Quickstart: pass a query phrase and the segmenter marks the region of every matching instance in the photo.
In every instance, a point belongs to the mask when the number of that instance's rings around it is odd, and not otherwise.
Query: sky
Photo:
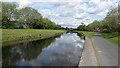
[[[117,6],[118,4],[118,0],[0,0],[0,1],[9,2],[18,2],[19,4],[19,9],[23,8],[27,6],[31,7],[38,10],[38,12],[40,12],[41,13],[43,17],[50,19],[50,20],[55,22],[57,24],[62,26],[63,27],[75,28],[79,26],[82,22],[83,23],[87,25],[90,23],[91,23],[95,20],[103,20],[105,17],[108,11],[113,7]]]

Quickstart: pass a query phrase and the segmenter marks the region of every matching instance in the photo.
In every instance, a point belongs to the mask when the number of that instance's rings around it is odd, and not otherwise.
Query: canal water
[[[65,33],[59,36],[43,40],[39,40],[25,43],[22,43],[10,46],[4,47],[2,49],[2,62],[3,66],[77,66],[80,60],[81,55],[83,50],[84,41],[80,36],[79,37],[77,33]]]

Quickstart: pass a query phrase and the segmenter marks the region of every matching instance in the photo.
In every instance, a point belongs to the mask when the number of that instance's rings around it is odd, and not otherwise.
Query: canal
[[[54,37],[47,39],[34,41],[30,42],[22,43],[14,45],[3,47],[2,48],[2,65],[5,66],[77,66],[80,60],[81,55],[83,50],[84,41],[85,40],[81,38],[78,33],[64,33],[59,36],[55,37]]]

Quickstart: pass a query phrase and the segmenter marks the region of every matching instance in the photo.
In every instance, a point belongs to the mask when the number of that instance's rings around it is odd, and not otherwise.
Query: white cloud
[[[19,1],[19,8],[25,7],[28,6],[32,7],[39,10],[39,12],[44,16],[42,17],[46,17],[52,20],[53,21],[54,21],[58,24],[65,26],[69,25],[67,26],[70,27],[75,27],[80,26],[78,25],[82,23],[82,22],[86,24],[86,25],[90,23],[95,20],[99,20],[104,18],[111,7],[111,6],[115,6],[119,3],[115,3],[117,2],[117,0],[3,0],[5,1],[9,2],[8,1],[12,2],[13,1],[17,1],[17,2]]]
[[[100,0],[90,0],[89,2],[95,6],[99,4],[100,4]]]
[[[77,6],[78,9],[84,11],[84,12],[93,13],[98,13],[110,8],[112,8],[110,7],[115,5],[115,2],[108,0],[109,1],[103,0],[104,1],[96,0],[91,0],[87,2],[89,3],[88,4],[84,3]]]
[[[59,15],[47,9],[43,9],[45,10],[40,10],[38,11],[44,15],[44,17],[49,16],[57,16]]]
[[[51,13],[52,11],[55,15],[51,15],[51,19],[59,24],[63,25],[64,26],[68,25],[68,27],[72,27],[70,26],[76,27],[81,23],[83,22],[84,23],[87,25],[92,22],[96,19],[100,20],[99,19],[99,17],[96,16],[100,16],[103,18],[105,17],[111,5],[112,7],[113,3],[110,1],[103,1],[97,0],[99,1],[94,0],[90,0],[90,1],[87,2],[89,3],[82,3],[82,4],[78,2],[60,3],[61,2],[54,3],[56,2],[50,4],[54,4],[52,5],[57,6],[57,9],[53,10],[50,10]],[[91,14],[92,12],[95,16],[96,15],[95,17],[91,17],[90,13]],[[58,14],[57,17],[53,17],[57,15],[56,14],[56,13]],[[45,13],[49,15],[49,12]],[[62,18],[63,16],[63,20]]]
[[[90,0],[27,0],[25,1],[36,2],[85,2]],[[18,2],[20,0],[0,0],[0,1],[9,2]]]
[[[5,2],[18,2],[20,0],[0,0],[0,1]]]
[[[19,0],[19,7],[17,8],[22,8],[28,6],[30,3],[31,5],[31,2],[27,0]]]
[[[83,22],[85,25],[89,25],[88,24],[93,22],[95,19],[89,19],[91,20],[87,20]]]
[[[77,14],[76,17],[76,19],[82,19],[88,16],[88,14],[86,13],[80,13],[82,14]]]
[[[86,2],[84,1],[90,1],[88,0],[30,0],[28,1],[37,2],[84,2],[82,1]]]
[[[109,10],[105,10],[99,13],[97,13],[97,15],[102,16],[104,16],[105,17],[108,11]]]

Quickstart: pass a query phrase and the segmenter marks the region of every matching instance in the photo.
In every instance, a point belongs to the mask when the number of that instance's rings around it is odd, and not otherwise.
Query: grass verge
[[[52,37],[62,33],[66,31],[62,30],[46,30],[32,29],[2,29],[2,46],[5,46],[14,44],[18,43],[31,41],[40,39],[44,39]]]
[[[82,31],[82,32],[85,36],[92,37],[94,34],[94,32]]]
[[[85,36],[90,37],[92,37],[94,34],[94,32],[83,31],[79,31],[77,32],[82,32]]]
[[[118,45],[118,38],[120,38],[120,35],[117,33],[101,33],[105,39],[106,39],[114,44]]]

